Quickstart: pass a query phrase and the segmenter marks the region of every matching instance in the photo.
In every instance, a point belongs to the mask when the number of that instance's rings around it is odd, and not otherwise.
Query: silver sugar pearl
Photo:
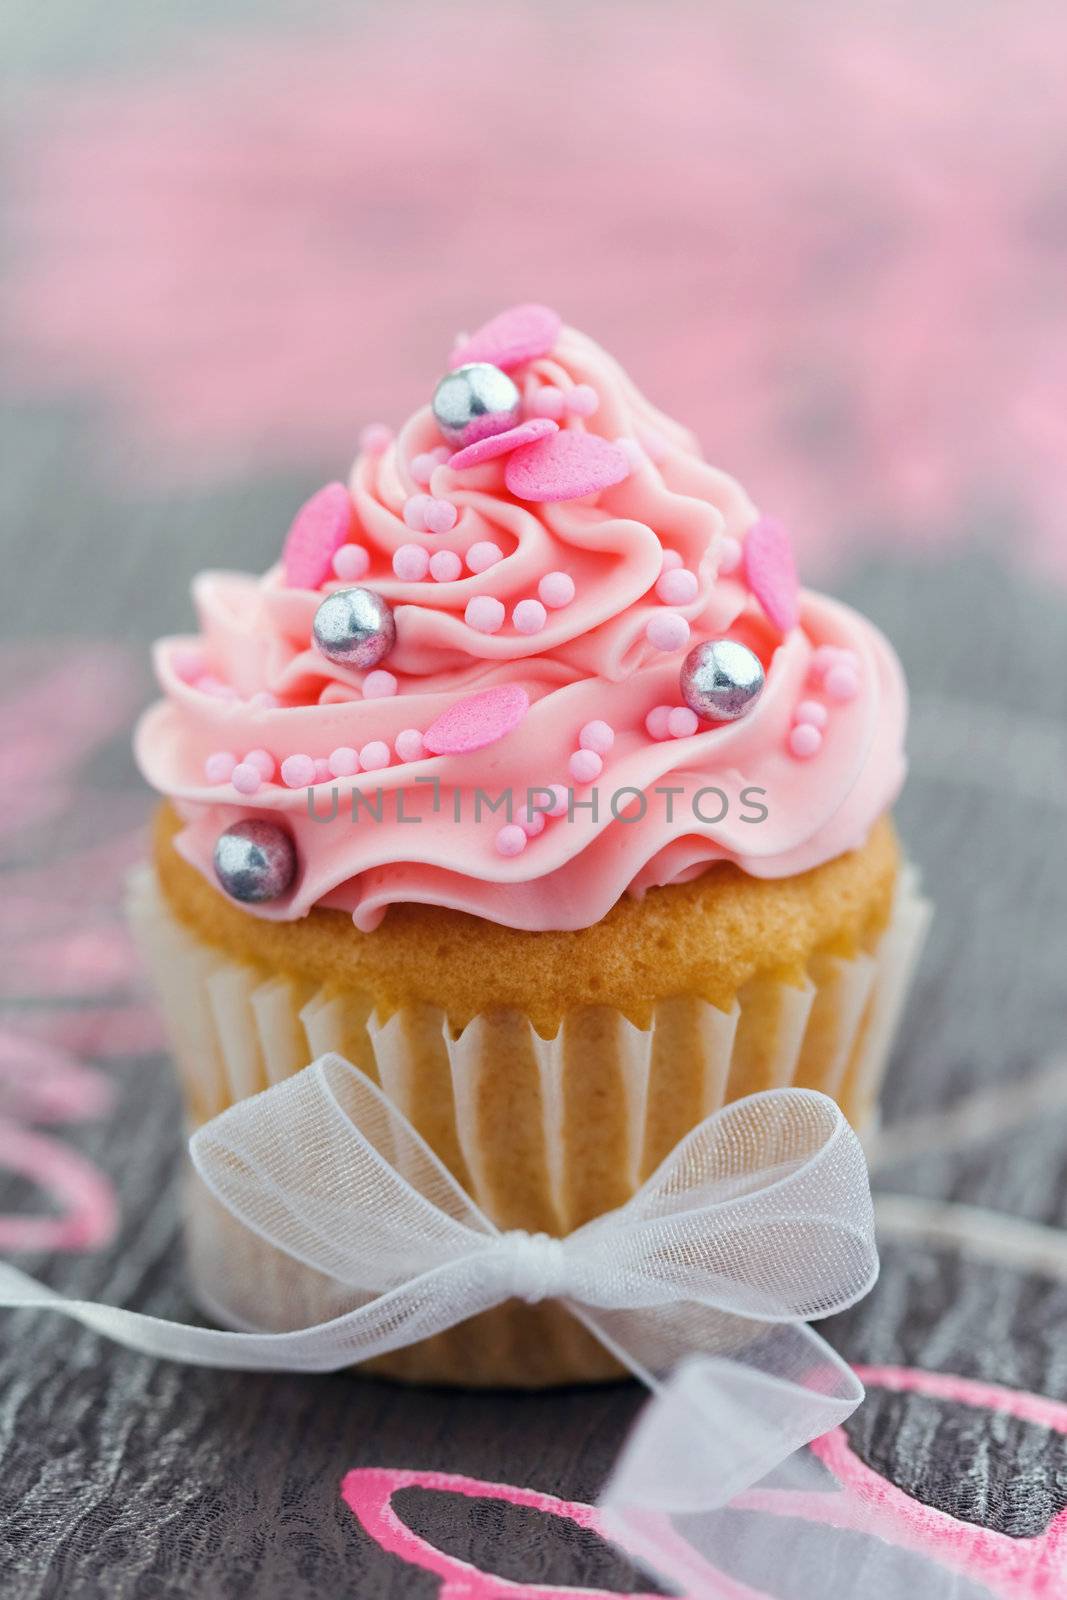
[[[286,892],[295,878],[297,866],[296,852],[291,836],[281,824],[265,819],[249,818],[228,828],[217,839],[214,852],[214,869],[219,883],[229,897],[241,903],[254,904],[275,900]]]
[[[712,721],[734,721],[750,711],[763,691],[766,676],[759,658],[745,645],[729,639],[721,639],[698,644],[686,656],[680,674],[680,691],[687,705],[700,717]]]
[[[458,368],[441,379],[433,395],[432,408],[435,419],[444,438],[458,450],[485,438],[505,431],[516,424],[520,417],[521,397],[518,388],[507,373],[490,363],[471,363]]]
[[[396,629],[391,609],[379,595],[363,587],[351,587],[331,593],[318,607],[313,624],[314,642],[321,653],[332,662],[354,668],[369,669],[382,660],[395,645]]]

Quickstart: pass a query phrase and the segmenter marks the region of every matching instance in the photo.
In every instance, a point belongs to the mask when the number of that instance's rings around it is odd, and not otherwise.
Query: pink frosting
[[[645,401],[615,362],[584,336],[564,326],[552,350],[511,369],[531,415],[539,387],[589,385],[600,401],[593,416],[569,415],[563,426],[622,442],[632,466],[625,480],[578,500],[527,503],[506,489],[507,454],[460,471],[439,460],[428,493],[459,511],[445,534],[415,531],[404,521],[404,505],[423,490],[411,466],[443,443],[428,405],[416,413],[384,452],[358,456],[351,476],[352,542],[371,554],[364,583],[393,607],[397,640],[385,663],[397,692],[363,698],[364,673],[328,662],[312,647],[312,620],[325,594],[344,585],[331,577],[317,591],[288,586],[280,562],[260,579],[227,572],[205,572],[193,585],[201,636],[161,640],[154,659],[164,698],[146,712],[135,735],[138,760],[149,783],[172,800],[184,822],[176,846],[210,881],[217,834],[245,815],[271,816],[289,826],[298,847],[299,874],[286,897],[248,910],[265,918],[296,919],[317,905],[344,908],[367,931],[398,901],[449,906],[521,929],[579,928],[597,921],[622,895],[689,878],[724,859],[761,878],[800,873],[862,843],[903,782],[906,691],[896,656],[874,626],[842,604],[802,590],[797,624],[782,633],[750,590],[735,554],[758,515],[736,481],[703,460],[691,434]],[[767,675],[765,692],[746,717],[679,737],[653,738],[645,722],[656,707],[680,708],[679,669],[693,643],[729,636],[757,651]],[[530,701],[526,716],[482,747],[406,761],[395,753],[461,701],[502,684],[522,689]],[[473,544],[489,542],[503,553],[490,567],[446,581],[400,579],[392,561],[401,545],[465,555]],[[317,760],[372,747],[378,766],[316,788],[315,811],[330,822],[311,819],[307,789],[284,787],[280,764],[295,753]],[[477,797],[511,795],[513,811],[554,805],[547,787],[562,783],[574,790],[575,816],[551,817],[512,852],[497,845],[508,816]],[[248,795],[205,777],[205,762],[219,752],[268,752],[280,774]],[[537,596],[542,578],[561,571],[574,579],[574,599],[548,610],[534,633],[513,625],[515,606]],[[584,786],[569,774],[582,729],[595,720],[616,733],[595,783]],[[790,743],[798,707],[815,700],[828,706],[818,752],[799,760]],[[666,652],[649,642],[648,624],[670,612],[688,623],[688,643]],[[696,577],[695,597],[672,607],[656,591],[661,572],[681,567]],[[493,632],[465,621],[469,601],[482,595],[501,602],[506,619]],[[824,690],[835,661],[858,678],[858,691],[841,701]],[[352,790],[364,796],[353,823]]]

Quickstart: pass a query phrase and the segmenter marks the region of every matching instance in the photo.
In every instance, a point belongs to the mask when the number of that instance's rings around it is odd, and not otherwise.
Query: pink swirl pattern
[[[564,326],[551,350],[512,370],[531,416],[541,390],[596,392],[596,409],[565,411],[561,427],[622,444],[632,465],[624,481],[578,499],[531,504],[506,489],[507,454],[460,471],[438,457],[428,484],[413,477],[412,464],[442,446],[430,406],[417,411],[385,450],[363,451],[352,470],[352,541],[370,556],[363,582],[393,608],[397,638],[384,666],[396,679],[396,693],[363,694],[365,673],[329,662],[312,645],[312,622],[324,595],[345,585],[331,578],[318,590],[288,587],[279,564],[261,578],[206,572],[194,584],[201,636],[162,640],[154,658],[164,697],[141,721],[135,747],[147,781],[174,802],[185,824],[177,848],[209,878],[217,834],[246,815],[282,820],[295,837],[301,868],[288,894],[253,911],[274,919],[298,919],[316,905],[344,908],[367,931],[398,901],[442,905],[524,929],[577,928],[596,922],[622,895],[685,879],[722,859],[764,878],[799,873],[861,843],[902,784],[906,694],[897,659],[876,628],[842,605],[802,591],[797,625],[780,632],[747,586],[738,552],[758,512],[736,481],[703,460],[693,436],[646,401],[612,359],[588,338]],[[749,716],[678,737],[654,738],[645,723],[656,707],[680,707],[679,672],[691,644],[723,636],[741,641],[760,656],[768,681]],[[403,760],[393,753],[404,731],[423,730],[464,697],[504,684],[522,686],[530,708],[521,725],[481,750]],[[205,762],[214,752],[266,751],[277,767],[294,752],[325,762],[336,749],[363,750],[387,746],[390,764],[317,784],[312,796],[273,777],[250,794],[205,778]],[[829,708],[815,757],[802,760],[789,748],[796,707],[812,698],[818,651],[848,651],[859,689]],[[573,788],[575,814],[551,818],[514,852],[497,847],[503,816],[477,797],[510,792],[515,812],[555,783]],[[567,775],[584,726],[603,721],[616,735],[592,785]],[[395,553],[413,545],[430,556],[448,550],[464,565],[454,581],[396,576]],[[535,600],[546,577],[563,572],[573,581],[573,600],[547,607],[539,629],[514,624],[515,607]],[[424,493],[456,507],[457,519],[445,534],[419,531],[404,506]],[[665,604],[656,587],[672,565],[693,574],[682,603]],[[669,612],[685,642],[656,649],[647,630]],[[471,623],[482,596],[505,618],[492,632]],[[472,571],[465,558],[474,545],[494,545],[500,556]],[[760,790],[761,821],[742,796]],[[363,796],[352,822],[351,790]]]

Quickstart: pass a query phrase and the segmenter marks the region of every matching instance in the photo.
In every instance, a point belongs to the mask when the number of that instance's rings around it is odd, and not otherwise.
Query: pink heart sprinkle
[[[486,362],[508,370],[526,361],[548,354],[554,346],[562,327],[562,320],[558,314],[545,306],[533,302],[512,307],[492,318],[455,348],[450,357],[451,369],[474,362]]]
[[[289,530],[282,552],[282,561],[286,583],[294,588],[317,589],[332,573],[332,558],[347,541],[351,526],[353,509],[348,490],[343,483],[333,481],[310,497],[298,511]]]
[[[631,471],[630,460],[622,448],[595,434],[575,431],[562,431],[510,454],[505,473],[507,489],[520,499],[540,503],[570,500],[587,495],[622,481]]]
[[[529,709],[529,699],[525,690],[515,683],[496,687],[458,701],[437,717],[423,735],[424,748],[435,755],[469,753],[486,747],[503,738],[523,721]]]
[[[520,447],[537,441],[558,431],[558,423],[546,418],[532,418],[503,432],[477,441],[452,455],[447,463],[453,470],[462,470],[499,457]]]
[[[749,586],[772,624],[783,633],[794,627],[799,619],[799,582],[789,534],[782,522],[770,517],[761,517],[746,534],[743,549],[744,571]]]

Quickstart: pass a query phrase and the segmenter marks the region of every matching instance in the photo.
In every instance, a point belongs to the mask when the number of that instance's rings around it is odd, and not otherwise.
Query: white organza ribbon
[[[495,1227],[378,1087],[342,1057],[326,1055],[292,1078],[227,1110],[193,1135],[189,1150],[200,1178],[231,1218],[295,1262],[330,1280],[345,1311],[327,1322],[282,1332],[199,1328],[58,1295],[10,1266],[0,1265],[0,1305],[53,1309],[134,1350],[202,1365],[308,1371],[340,1369],[431,1336],[510,1299],[557,1299],[650,1389],[685,1361],[687,1411],[692,1447],[694,1509],[724,1504],[805,1443],[842,1421],[862,1399],[863,1389],[849,1368],[805,1323],[849,1306],[868,1292],[878,1273],[866,1163],[858,1140],[832,1100],[811,1090],[776,1089],[727,1105],[691,1131],[627,1203],[560,1239]],[[671,1437],[661,1443],[675,1467],[662,1478],[676,1513],[680,1462],[691,1445],[677,1438],[678,1407],[671,1407]],[[212,1311],[232,1328],[242,1317],[226,1303],[227,1263],[223,1253],[212,1274]],[[655,1424],[646,1417],[641,1457],[641,1503],[654,1499]],[[615,1482],[614,1504],[628,1500],[625,1481]]]

